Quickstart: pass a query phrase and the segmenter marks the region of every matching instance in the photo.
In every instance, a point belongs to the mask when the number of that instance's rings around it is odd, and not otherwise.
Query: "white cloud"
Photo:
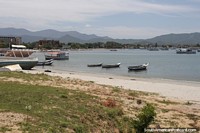
[[[144,13],[160,13],[164,14],[173,13],[182,13],[191,12],[195,10],[195,9],[188,7],[184,6],[172,5],[165,5],[149,3],[139,0],[0,0],[0,16],[18,17],[26,19],[34,19],[40,21],[51,21],[55,20],[72,21],[80,22],[81,21],[87,21],[93,18],[103,16],[125,12]]]
[[[86,28],[90,28],[92,26],[90,24],[86,24],[85,26]]]
[[[99,28],[95,28],[95,23],[91,27],[90,23],[96,18],[117,14],[126,13],[135,13],[139,14],[146,13],[175,16],[180,15],[197,14],[200,10],[189,5],[183,5],[161,4],[153,2],[146,2],[143,0],[0,0],[0,27],[7,27],[26,28],[32,30],[50,29],[65,30],[75,30],[90,34],[95,33],[95,34],[104,36],[105,35],[110,36],[116,38],[146,38],[169,32],[169,30],[163,29],[147,28],[119,26],[113,27],[106,27],[106,25]],[[69,24],[71,23],[76,23],[75,26]]]

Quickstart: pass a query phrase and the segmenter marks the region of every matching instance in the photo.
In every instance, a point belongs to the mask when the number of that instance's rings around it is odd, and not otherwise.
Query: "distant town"
[[[174,45],[170,44],[164,45],[165,44],[160,45],[157,43],[148,43],[144,42],[128,44],[125,44],[113,41],[102,42],[88,43],[77,43],[75,42],[63,43],[58,40],[50,40],[46,39],[35,41],[37,42],[26,43],[22,42],[22,37],[16,36],[0,36],[0,48],[11,48],[13,44],[14,45],[22,45],[26,47],[28,49],[38,49],[42,50],[57,49],[96,49],[100,48],[111,49],[141,49],[156,50],[158,49],[163,50],[167,50],[170,48],[174,49],[175,48],[188,48],[196,50],[200,48],[200,44],[199,43],[191,45],[184,44]]]

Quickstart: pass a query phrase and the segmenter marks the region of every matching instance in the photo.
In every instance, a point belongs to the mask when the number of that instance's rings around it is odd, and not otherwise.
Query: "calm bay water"
[[[108,50],[101,50],[79,51],[69,51],[69,56],[70,54],[69,60],[61,61],[54,61],[53,66],[45,66],[45,69],[53,69],[67,71],[75,71],[84,72],[95,73],[108,74],[106,73],[117,75],[134,77],[151,78],[173,79],[177,80],[181,80],[196,81],[200,82],[200,53],[194,54],[176,54],[176,50],[162,51],[154,51],[125,49],[125,50],[110,51]],[[114,64],[120,62],[121,64],[120,68],[104,69],[106,68],[97,67],[93,68],[87,67],[87,63],[88,64],[102,63],[109,64]],[[137,65],[141,64],[149,62],[149,67],[148,65],[147,71],[133,72],[128,72],[128,66],[133,65]],[[45,54],[39,54],[41,60],[41,56]]]

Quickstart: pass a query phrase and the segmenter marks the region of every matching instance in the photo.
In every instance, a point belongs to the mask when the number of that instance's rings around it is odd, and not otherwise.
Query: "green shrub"
[[[136,131],[136,133],[144,133],[144,129],[148,127],[150,123],[154,120],[154,118],[156,115],[155,108],[150,104],[148,104],[142,108],[141,112],[137,115],[137,119],[135,120],[134,121],[134,127]]]

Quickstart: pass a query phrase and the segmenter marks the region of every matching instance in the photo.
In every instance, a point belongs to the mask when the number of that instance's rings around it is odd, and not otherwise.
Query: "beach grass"
[[[50,80],[50,77],[47,75],[43,73],[41,74],[29,74],[22,72],[0,72],[0,77],[10,78],[10,77],[18,79],[22,79],[27,81],[31,81],[44,80],[42,81]]]
[[[28,116],[26,120],[17,124],[23,132],[27,132],[25,131],[37,133],[43,132],[66,132],[69,130],[76,132],[82,132],[109,131],[111,132],[118,128],[121,131],[130,130],[131,121],[128,119],[124,119],[123,113],[122,109],[118,106],[112,107],[107,107],[101,104],[98,97],[90,95],[80,91],[60,88],[48,86],[44,86],[27,84],[22,84],[18,82],[12,81],[0,81],[0,102],[1,100],[0,108],[0,112],[10,112],[23,114]],[[0,75],[4,77],[12,77],[33,80],[41,80],[41,77],[48,81],[48,76],[42,74],[38,75],[24,74],[20,72],[14,73],[7,72],[5,73],[1,73]],[[1,131],[11,130],[6,127],[1,127]]]
[[[89,132],[134,132],[134,120],[137,119],[137,115],[144,106],[150,103],[154,106],[157,114],[154,122],[149,126],[154,128],[158,125],[163,128],[176,127],[186,127],[195,128],[199,127],[200,122],[199,119],[199,107],[194,103],[166,98],[154,93],[131,90],[127,90],[120,86],[100,85],[91,80],[87,81],[82,80],[69,77],[59,77],[59,74],[53,73],[53,77],[46,74],[37,72],[33,74],[21,72],[0,72],[0,132],[19,132],[17,131],[38,133],[45,132],[51,133],[68,132],[76,132],[80,133]]]

